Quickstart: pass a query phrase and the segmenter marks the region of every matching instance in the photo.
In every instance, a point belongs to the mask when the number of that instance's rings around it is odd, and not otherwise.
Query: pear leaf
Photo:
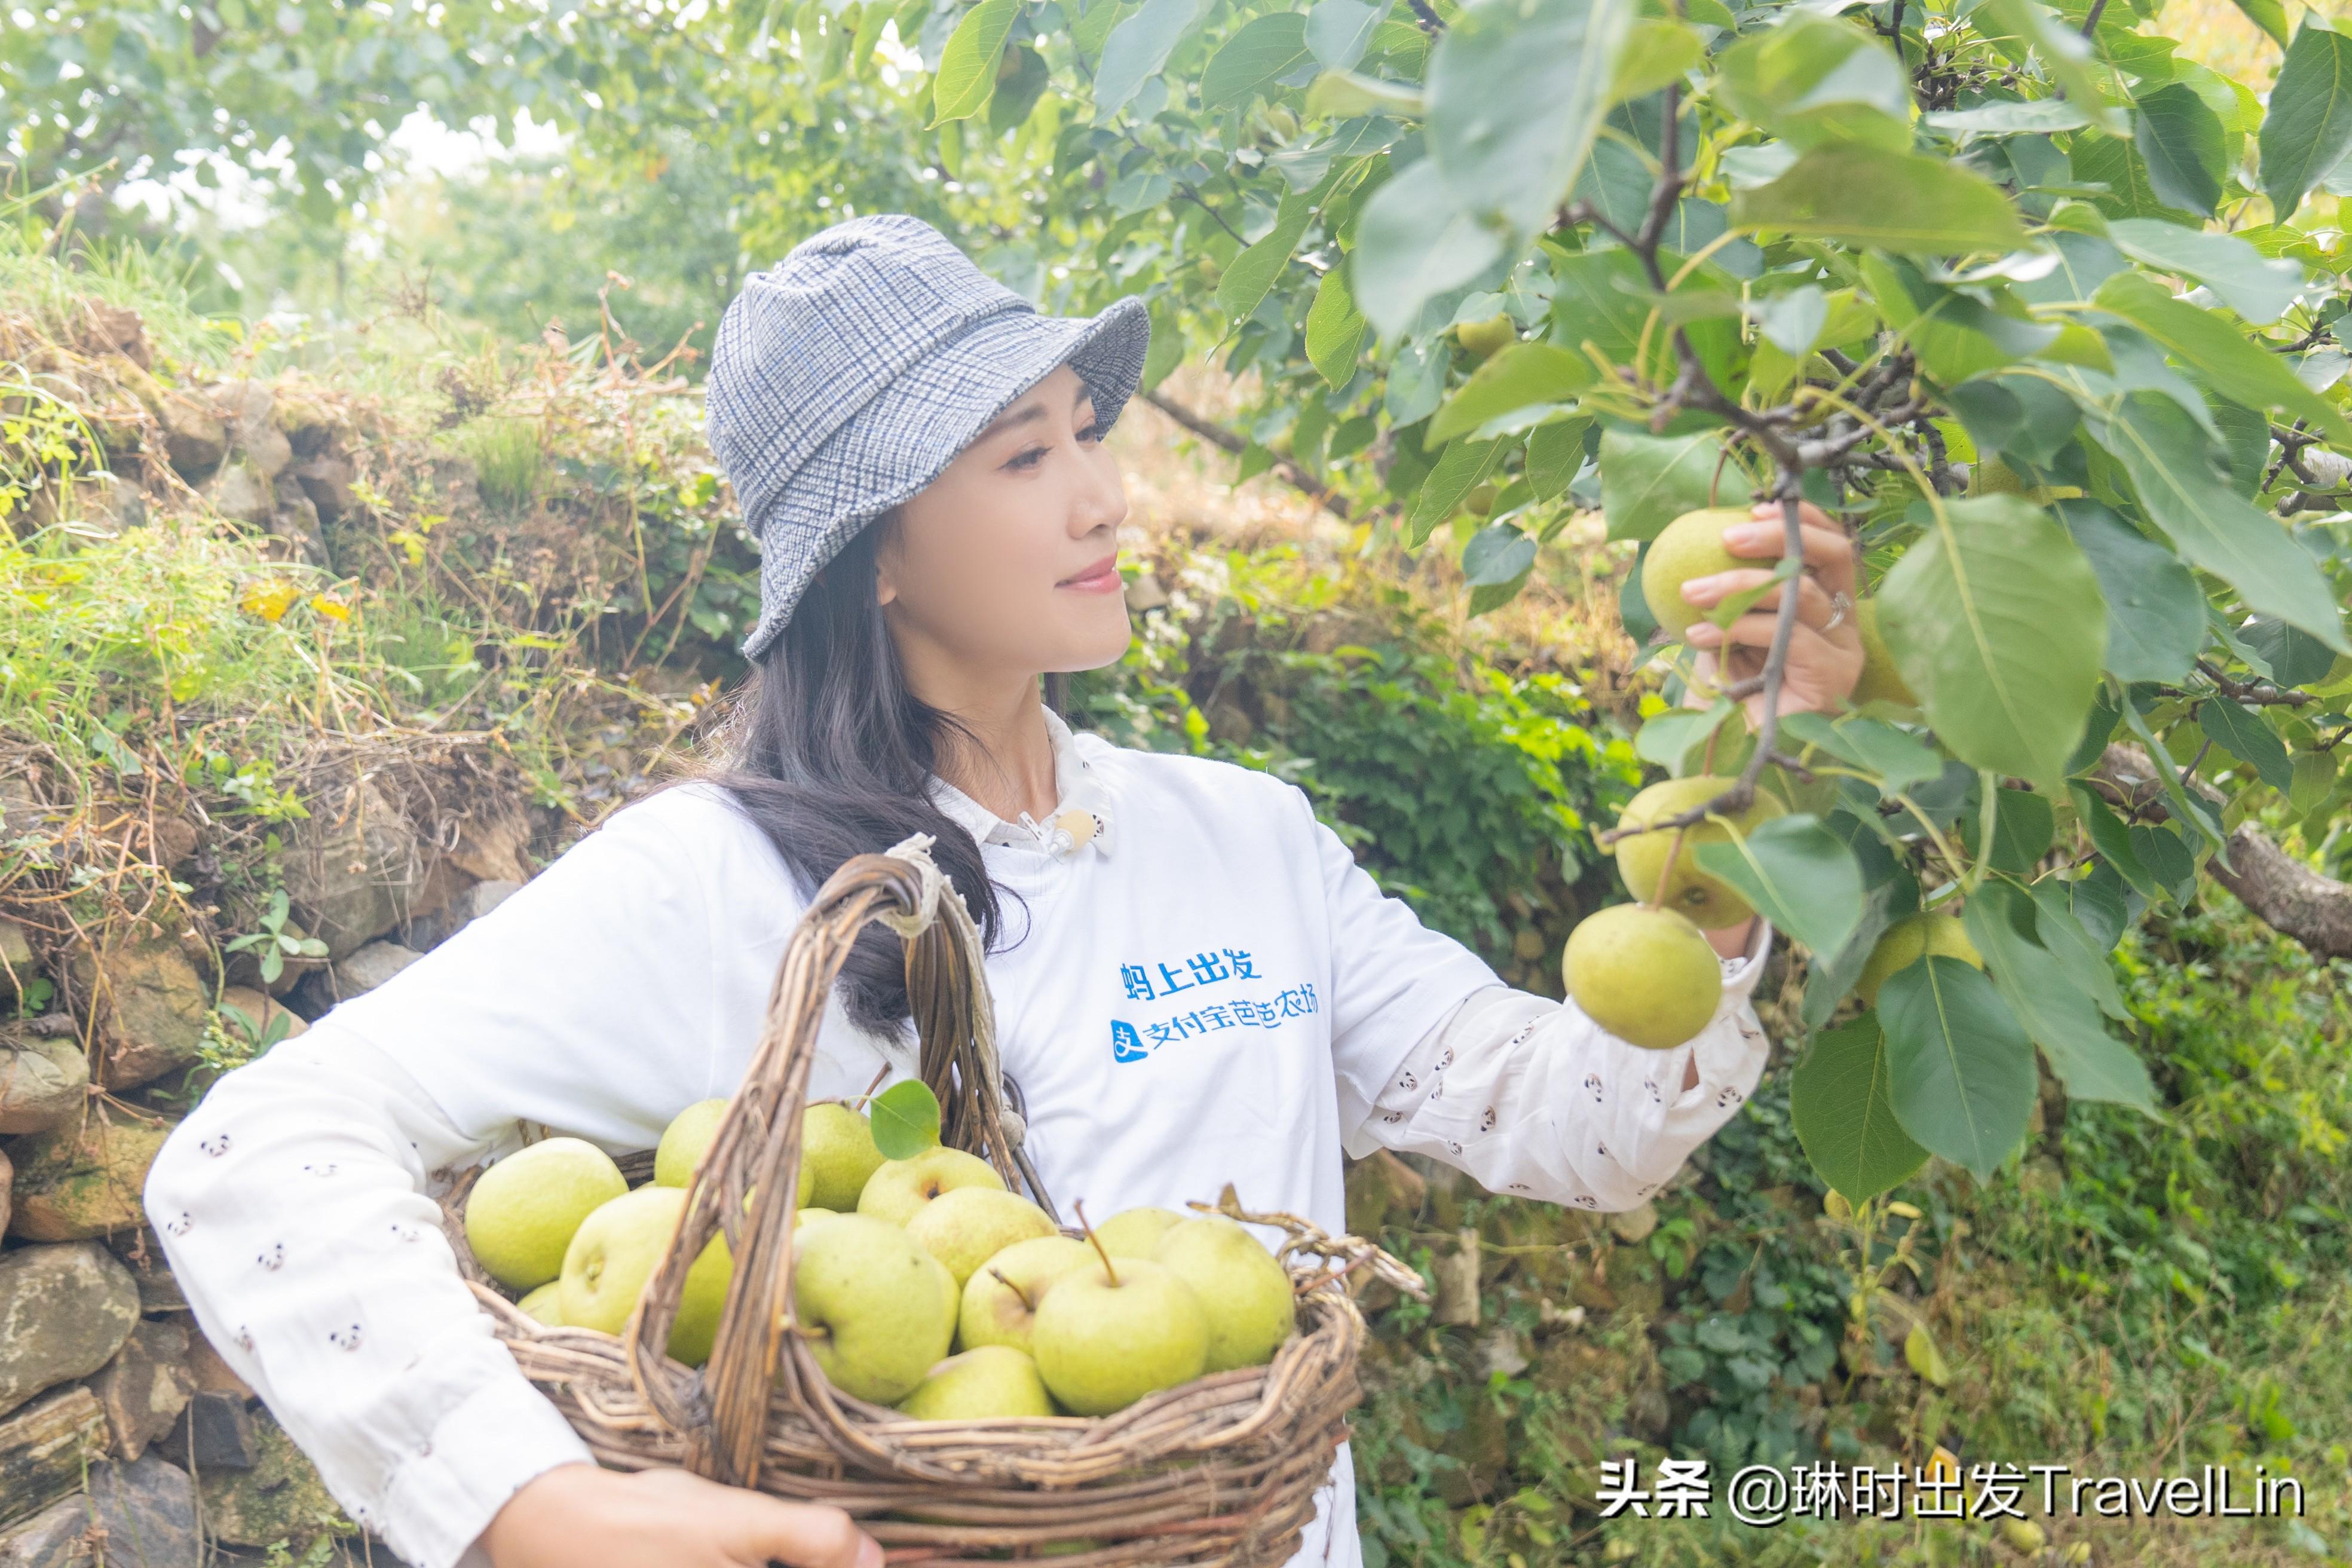
[[[940,1144],[943,1110],[930,1088],[919,1079],[908,1079],[888,1087],[875,1097],[870,1105],[870,1122],[877,1149],[888,1160],[910,1159]]]

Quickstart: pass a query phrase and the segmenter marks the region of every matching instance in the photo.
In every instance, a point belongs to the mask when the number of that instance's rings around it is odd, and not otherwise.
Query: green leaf
[[[1489,420],[1531,405],[1569,401],[1599,379],[1594,366],[1584,356],[1546,342],[1520,342],[1506,348],[1484,363],[1445,404],[1429,426],[1424,441],[1442,441],[1477,428]]]
[[[1541,424],[1528,434],[1524,472],[1537,500],[1552,500],[1565,493],[1582,467],[1584,441],[1593,421],[1586,416]]]
[[[1891,1100],[1902,1130],[1928,1151],[1967,1167],[1980,1181],[1989,1180],[2023,1135],[2038,1086],[2032,1043],[1987,976],[1959,960],[1935,954],[1894,973],[1879,989],[1877,1013],[1889,1064]]]
[[[1326,70],[1346,70],[1357,64],[1368,48],[1376,27],[1388,10],[1387,4],[1369,5],[1360,0],[1318,0],[1307,15],[1304,42]]]
[[[1640,296],[1647,293],[1647,280],[1638,259],[1629,249],[1612,247],[1555,258],[1553,267],[1554,287],[1550,310],[1550,339],[1562,346],[1582,352],[1596,351],[1612,364],[1632,364],[1640,347],[1651,305]],[[1663,331],[1650,333],[1650,353],[1654,356],[1665,351],[1667,340]]]
[[[1863,275],[1887,321],[1912,346],[1923,369],[1947,386],[1953,386],[2047,349],[2060,333],[2056,325],[1997,312],[1969,294],[1931,283],[1906,259],[1866,255],[1860,263]]]
[[[1223,45],[1210,59],[1198,87],[1202,110],[1213,112],[1243,103],[1311,58],[1306,40],[1307,16],[1301,13],[1279,12],[1253,18]]]
[[[1256,310],[1292,257],[1313,213],[1307,196],[1293,192],[1283,195],[1273,227],[1234,259],[1222,275],[1216,289],[1216,303],[1228,323],[1228,331],[1234,331]]]
[[[2131,1017],[2115,977],[2109,953],[2114,939],[2102,945],[2075,910],[2073,898],[2089,886],[2087,882],[2063,884],[2053,879],[2044,879],[2029,889],[2035,905],[2034,932],[2042,948],[2065,969],[2072,986],[2092,999],[2101,1012],[2120,1022]]]
[[[1729,486],[1727,504],[1737,506],[1747,500],[1748,476],[1728,459],[1719,433],[1709,429],[1675,437],[1652,437],[1612,426],[1602,432],[1598,457],[1608,538],[1614,539],[1652,539],[1677,516],[1710,505],[1710,495],[1721,497]]]
[[[2173,682],[2187,675],[2206,638],[2205,598],[2193,575],[2169,549],[2143,536],[2102,503],[2086,500],[2064,500],[2055,508],[2092,567],[2107,605],[2106,670],[2126,683],[2147,681]]]
[[[1880,1025],[1867,1013],[1842,1027],[1817,1035],[1790,1077],[1790,1119],[1801,1144],[1814,1168],[1832,1188],[1855,1205],[1889,1190],[1915,1173],[1926,1162],[1928,1152],[1904,1131],[1895,1115],[1890,1089],[1891,1078]]]
[[[1956,755],[1976,766],[2018,775],[2055,789],[2083,729],[2099,680],[2106,613],[2095,574],[2065,530],[2021,496],[1990,496],[1945,502],[1947,518],[1911,547],[1881,583],[1879,626],[1938,736]]]
[[[1800,363],[1816,348],[1830,319],[1828,297],[1820,288],[1805,285],[1787,291],[1754,299],[1748,309],[1762,337]]]
[[[2218,117],[2193,89],[2174,82],[2137,97],[2135,145],[2147,169],[2151,187],[2158,199],[2172,206],[2210,216],[2220,201],[2224,170],[2223,129]]]
[[[1909,77],[1894,52],[1875,37],[1847,22],[1796,11],[1777,26],[1756,30],[1719,56],[1719,91],[1733,112],[1801,149],[1830,142],[1864,143],[1900,154],[1911,142]]]
[[[1679,81],[1706,58],[1706,45],[1702,36],[1685,23],[1664,19],[1648,19],[1636,23],[1621,54],[1608,96],[1612,103],[1641,98]]]
[[[2293,786],[2293,767],[2283,742],[2255,711],[2217,693],[2206,697],[2199,703],[2198,715],[2201,732],[2234,758],[2252,768],[2264,784],[2284,794]]]
[[[1367,324],[1349,290],[1346,267],[1335,266],[1326,272],[1319,282],[1307,318],[1305,349],[1311,364],[1334,391],[1347,384],[1355,374]]]
[[[1996,989],[2032,1039],[2040,1046],[2073,1098],[2125,1104],[2153,1112],[2155,1091],[2137,1053],[2108,1034],[2098,1009],[2070,972],[2032,936],[2037,916],[2036,901],[2023,890],[1996,879],[1982,883],[1962,910],[1967,933],[1983,957]]]
[[[2352,152],[2352,37],[2319,26],[2308,15],[2289,45],[2272,90],[2258,141],[2263,189],[2271,199],[2276,223],[2290,221],[2305,196]]]
[[[1881,721],[1858,716],[1833,720],[1822,713],[1799,711],[1782,716],[1780,733],[1803,745],[1816,746],[1874,776],[1886,793],[1896,793],[1941,775],[1944,761],[1931,749],[1902,729]]]
[[[1440,34],[1426,77],[1430,155],[1445,172],[1464,208],[1482,216],[1498,216],[1522,236],[1544,229],[1569,193],[1609,105],[1609,87],[1635,16],[1632,0],[1475,0]]]
[[[1674,709],[1654,715],[1643,722],[1636,733],[1633,745],[1637,755],[1678,774],[1683,764],[1735,710],[1728,700],[1719,700],[1706,710]]]
[[[2098,433],[2101,443],[2121,463],[2146,515],[2168,534],[2183,557],[2235,586],[2250,607],[2292,623],[2341,652],[2351,652],[2328,583],[2278,521],[2239,497],[2213,459],[2214,447],[2178,402],[2160,393],[2138,391],[2118,398]]]
[[[1475,588],[1507,584],[1524,575],[1534,563],[1538,542],[1509,523],[1486,526],[1475,533],[1465,547],[1461,563],[1465,585]]]
[[[968,118],[983,110],[995,91],[997,68],[1008,37],[1021,8],[1021,0],[982,0],[960,22],[948,42],[933,83],[933,124]]]
[[[887,1160],[909,1159],[939,1145],[942,1122],[941,1106],[932,1090],[920,1079],[909,1079],[892,1085],[875,1096],[868,1108],[875,1145]]]
[[[2202,376],[2222,395],[2258,409],[2281,409],[2313,422],[2332,441],[2352,447],[2352,426],[2339,411],[2301,384],[2284,360],[2257,345],[2225,319],[2176,299],[2147,276],[2129,271],[2116,273],[2101,284],[2093,300],[2099,308],[2132,322]]]
[[[2164,897],[2163,888],[2141,862],[2126,825],[2102,799],[2084,785],[2070,784],[2069,795],[2094,846],[2118,875],[2144,898],[2154,903]]]
[[[1507,256],[1503,238],[1471,213],[1433,159],[1425,157],[1391,177],[1373,193],[1358,217],[1358,242],[1349,256],[1352,293],[1366,317],[1384,337],[1394,339],[1410,330],[1430,298],[1481,277]]]
[[[1417,548],[1439,524],[1454,515],[1470,490],[1487,478],[1508,444],[1497,441],[1480,442],[1458,439],[1447,445],[1416,496],[1408,531],[1409,544]]]
[[[2054,828],[2054,813],[2049,802],[2032,792],[1997,787],[1994,794],[1995,813],[1991,845],[1980,843],[1981,816],[1973,810],[1961,819],[1968,848],[1993,870],[2027,874],[2051,847]]]
[[[1145,0],[1141,6],[1115,26],[1106,41],[1094,80],[1095,124],[1107,124],[1134,100],[1147,80],[1159,74],[1176,47],[1199,24],[1209,7],[1209,0]]]
[[[2092,45],[2076,27],[2032,0],[1988,0],[1970,19],[1979,32],[1990,36],[1995,28],[2030,47],[2042,60],[2053,81],[2063,91],[2066,101],[2087,114],[2092,124],[2118,134],[2126,130],[2125,117],[2116,107],[2107,102],[2093,68]]]
[[[1368,77],[1348,70],[1331,70],[1321,73],[1310,86],[1305,104],[1309,114],[1349,121],[1367,116],[1384,115],[1412,119],[1422,117],[1426,107],[1423,92],[1410,84]]]
[[[1862,873],[1850,847],[1810,814],[1794,814],[1767,820],[1731,842],[1699,844],[1688,849],[1701,868],[1739,890],[1759,913],[1791,938],[1817,953],[1835,953],[1843,948],[1864,914]]]
[[[2117,219],[2108,224],[2109,237],[2125,254],[2149,266],[2203,282],[2249,322],[2260,325],[2276,321],[2304,287],[2304,268],[2291,259],[2267,258],[2235,235],[2197,230],[2155,219]]]
[[[1947,160],[1834,142],[1812,149],[1785,174],[1768,184],[1735,193],[1731,211],[1733,227],[1781,229],[1796,238],[1827,240],[1899,253],[1938,255],[2018,248],[2025,243],[2026,234],[2008,197],[1991,183]]]
[[[2149,188],[2146,165],[2129,139],[2087,132],[2074,134],[2068,148],[2068,166],[2075,186],[2091,191],[2090,198],[2096,211],[2108,217],[2160,216],[2168,211]],[[2178,214],[2175,221],[2194,222],[2194,215]]]
[[[2089,114],[2071,100],[2043,99],[2021,100],[1992,100],[1964,110],[1933,110],[1921,116],[1928,128],[1950,135],[2049,134],[2084,127],[2092,123]]]

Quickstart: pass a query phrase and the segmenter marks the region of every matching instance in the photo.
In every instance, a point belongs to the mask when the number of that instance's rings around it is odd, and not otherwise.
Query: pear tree
[[[1257,404],[1233,427],[1146,393],[1255,474],[1272,471],[1364,530],[1368,548],[1456,551],[1473,614],[1508,600],[1574,513],[1644,549],[1693,511],[1771,505],[1794,557],[1804,501],[1846,528],[1864,564],[1866,669],[1858,701],[1833,714],[1777,710],[1797,595],[1780,595],[1769,649],[1738,679],[1708,682],[1628,575],[1624,626],[1665,672],[1668,703],[1639,731],[1639,752],[1675,779],[1720,781],[1640,827],[1675,835],[1655,892],[1689,869],[1766,916],[1808,959],[1793,1112],[1809,1156],[1843,1203],[1881,1194],[1936,1154],[1990,1179],[2022,1143],[2042,1062],[2074,1098],[2159,1110],[2105,957],[2133,919],[2189,899],[2203,869],[2317,952],[2352,954],[2352,893],[2280,846],[2319,839],[2351,804],[2352,654],[2341,610],[2352,578],[2352,36],[2267,0],[2238,0],[2284,53],[2274,81],[2235,82],[2189,60],[2154,29],[2158,0],[904,0],[887,17],[903,46],[849,69],[929,72],[918,132],[964,162],[1052,138],[1027,229],[1044,303],[1071,312],[1141,294],[1156,321],[1149,385],[1190,354],[1254,375]],[[880,37],[872,1],[837,14]]]

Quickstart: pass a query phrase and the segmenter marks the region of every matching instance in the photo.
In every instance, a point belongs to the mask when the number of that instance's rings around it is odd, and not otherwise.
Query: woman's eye
[[[1083,443],[1093,443],[1100,441],[1103,437],[1104,433],[1099,424],[1090,423],[1077,433],[1077,439]]]
[[[1048,453],[1049,448],[1040,446],[1024,451],[1013,458],[1004,466],[1008,468],[1022,471],[1027,471],[1035,468]]]

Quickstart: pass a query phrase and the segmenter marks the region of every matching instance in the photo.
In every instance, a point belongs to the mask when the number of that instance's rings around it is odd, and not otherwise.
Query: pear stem
[[[1102,1259],[1108,1281],[1116,1289],[1119,1283],[1109,1255],[1084,1215],[1082,1199],[1074,1200],[1074,1208],[1085,1236]]]
[[[991,1267],[988,1271],[1016,1296],[1025,1310],[1034,1313],[1036,1308],[1036,1300],[1018,1284],[1007,1277],[998,1268]]]
[[[1655,888],[1645,907],[1654,909],[1663,908],[1664,903],[1673,875],[1689,828],[1676,828]]]

